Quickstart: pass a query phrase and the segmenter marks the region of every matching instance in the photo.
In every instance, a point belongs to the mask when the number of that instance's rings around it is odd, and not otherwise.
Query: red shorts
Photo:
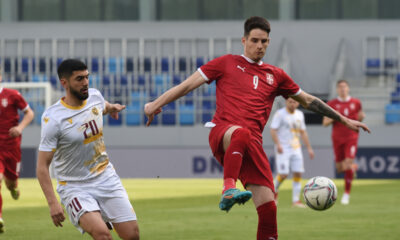
[[[354,159],[355,157],[357,152],[357,148],[358,138],[355,138],[351,139],[347,139],[346,141],[333,139],[333,145],[335,157],[335,162],[340,162],[345,161],[343,160],[347,158]]]
[[[7,179],[14,180],[18,179],[19,175],[20,168],[21,154],[21,150],[19,145],[14,146],[9,146],[5,149],[0,150],[0,173],[4,174],[4,175]]]
[[[272,172],[270,166],[268,159],[260,142],[256,137],[252,136],[246,153],[243,158],[243,160],[239,175],[240,180],[245,188],[249,184],[261,185],[270,188],[274,193],[274,188]],[[217,124],[210,132],[209,137],[209,143],[214,156],[223,167],[224,150],[223,149],[223,137],[225,133],[232,125]]]

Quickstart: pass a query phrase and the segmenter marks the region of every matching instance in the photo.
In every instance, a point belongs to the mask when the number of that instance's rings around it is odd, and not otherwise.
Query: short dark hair
[[[86,70],[88,69],[86,64],[81,61],[77,59],[67,59],[63,61],[62,61],[57,70],[58,76],[60,80],[63,78],[68,78],[72,75],[74,71],[79,71]]]
[[[342,80],[338,80],[336,84],[336,86],[337,86],[342,83],[346,83],[349,87],[349,84],[347,80],[341,79]]]
[[[250,33],[250,31],[257,28],[267,32],[269,34],[271,30],[270,23],[264,18],[256,16],[254,16],[247,19],[244,24],[244,36],[248,36]]]

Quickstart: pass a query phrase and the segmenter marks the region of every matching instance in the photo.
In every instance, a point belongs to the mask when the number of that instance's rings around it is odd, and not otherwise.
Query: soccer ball
[[[315,210],[319,210],[320,211],[328,209],[334,204],[337,198],[337,189],[333,181],[326,177],[321,176],[317,176],[310,179],[306,184],[303,191],[304,200],[309,207]]]

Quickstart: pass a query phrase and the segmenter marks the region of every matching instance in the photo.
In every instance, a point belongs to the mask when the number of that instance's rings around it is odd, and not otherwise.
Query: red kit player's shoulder
[[[3,88],[4,93],[6,93],[8,95],[20,95],[19,91],[15,90],[16,89]]]

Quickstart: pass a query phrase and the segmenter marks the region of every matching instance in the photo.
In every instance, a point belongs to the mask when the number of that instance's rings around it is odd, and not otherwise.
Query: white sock
[[[299,182],[293,181],[292,186],[292,199],[293,203],[299,201],[299,198],[301,190],[301,182]]]

